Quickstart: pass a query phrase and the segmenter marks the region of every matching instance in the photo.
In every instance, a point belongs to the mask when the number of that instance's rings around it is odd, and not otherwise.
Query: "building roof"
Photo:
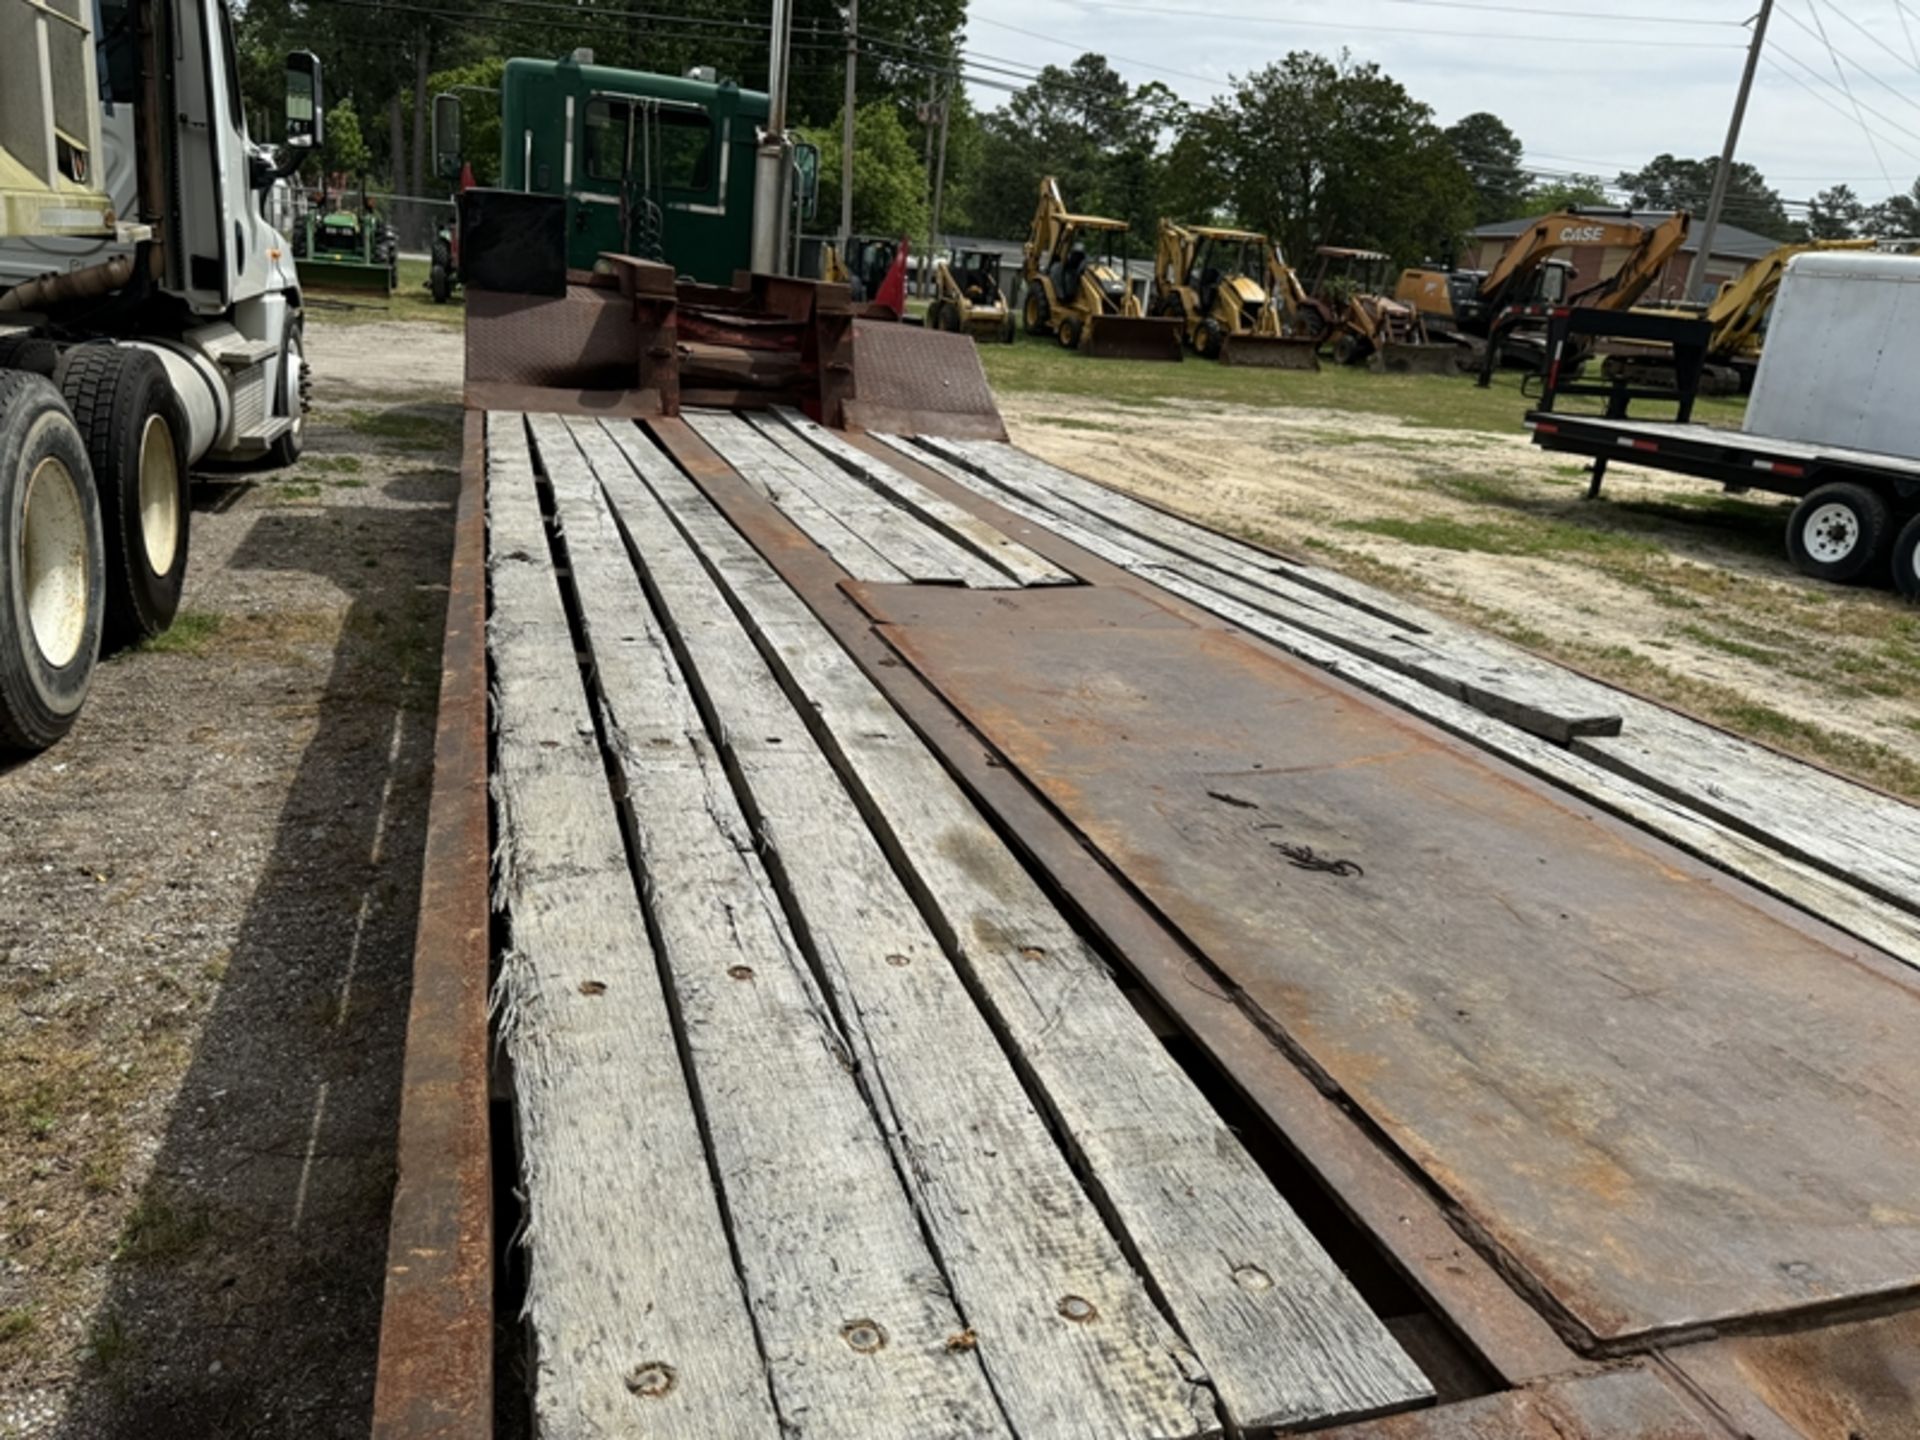
[[[1757,260],[1777,248],[1780,242],[1722,220],[1715,228],[1713,255],[1743,260]],[[1501,239],[1515,237],[1544,216],[1537,214],[1511,220],[1491,223],[1476,227],[1468,233],[1474,239]],[[1631,212],[1633,219],[1657,226],[1674,212],[1663,210],[1640,210]],[[1691,239],[1681,247],[1682,253],[1692,253],[1698,246]],[[1605,211],[1595,206],[1595,214],[1625,215],[1625,211]]]

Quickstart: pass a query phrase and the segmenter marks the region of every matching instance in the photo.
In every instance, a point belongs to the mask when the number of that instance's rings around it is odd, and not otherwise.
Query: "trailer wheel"
[[[279,389],[274,400],[274,415],[291,416],[293,423],[270,447],[265,462],[267,468],[286,468],[296,464],[304,450],[304,434],[311,393],[311,373],[304,359],[303,317],[295,316],[290,321],[283,342]]]
[[[1894,581],[1899,593],[1909,599],[1920,600],[1920,513],[1916,513],[1907,520],[1894,542],[1892,553],[1892,565]]]
[[[93,343],[68,350],[60,387],[84,438],[99,496],[106,579],[106,633],[109,644],[125,645],[165,631],[179,610],[189,549],[190,505],[186,420],[163,363],[145,350]]]
[[[105,606],[100,509],[85,444],[55,385],[40,375],[23,372],[0,373],[0,750],[41,751],[67,733],[84,702],[99,648]]]
[[[1891,529],[1891,517],[1886,501],[1872,490],[1850,482],[1834,482],[1819,487],[1802,499],[1792,513],[1788,527],[1788,552],[1796,567],[1806,575],[1836,583],[1847,583],[1863,578],[1885,554]]]

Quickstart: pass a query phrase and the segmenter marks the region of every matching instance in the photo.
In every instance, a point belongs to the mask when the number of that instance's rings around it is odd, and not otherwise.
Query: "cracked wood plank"
[[[919,1228],[877,1121],[853,1075],[854,1057],[802,953],[667,638],[657,624],[590,470],[559,416],[533,416],[531,427],[556,497],[573,584],[605,711],[611,747],[626,789],[626,808],[746,1289],[767,1356],[774,1395],[787,1429],[821,1440],[915,1440],[1010,1436],[975,1354],[948,1343],[964,1326]],[[705,1172],[679,1177],[684,1185],[706,1185]]]
[[[540,1435],[555,1440],[644,1431],[671,1440],[705,1440],[717,1434],[773,1440],[782,1435],[716,1197],[582,684],[541,518],[522,418],[496,412],[488,417],[488,499],[496,751],[493,779],[499,814],[496,903],[512,926],[498,987],[501,1038],[513,1065],[526,1224],[533,1408]]]

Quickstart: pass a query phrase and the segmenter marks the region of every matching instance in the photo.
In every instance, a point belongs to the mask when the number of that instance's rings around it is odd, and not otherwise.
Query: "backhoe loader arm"
[[[1826,240],[1780,246],[1749,266],[1740,276],[1728,284],[1709,308],[1706,317],[1713,328],[1710,348],[1713,354],[1738,354],[1757,348],[1755,341],[1772,305],[1788,262],[1798,254],[1830,250],[1860,250],[1876,248],[1878,241],[1871,239]]]
[[[1036,279],[1044,272],[1057,245],[1068,212],[1054,177],[1046,176],[1039,181],[1037,206],[1023,254],[1023,276],[1029,281]]]

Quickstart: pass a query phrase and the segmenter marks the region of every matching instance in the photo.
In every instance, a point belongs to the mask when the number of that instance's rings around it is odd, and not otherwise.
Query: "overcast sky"
[[[1335,53],[1344,45],[1358,59],[1376,61],[1447,124],[1474,110],[1492,110],[1522,137],[1530,169],[1598,172],[1608,180],[1665,150],[1689,157],[1718,153],[1735,95],[1756,0],[1349,0],[970,0],[968,47],[972,63],[1065,64],[1083,50],[1099,51],[1133,84],[1159,79],[1193,102],[1224,90],[1229,74],[1243,74],[1295,48]],[[1806,198],[1842,180],[1869,202],[1913,184],[1920,166],[1920,0],[1777,0],[1739,151],[1789,200]],[[972,97],[983,110],[1001,103],[1005,94],[976,86]]]

